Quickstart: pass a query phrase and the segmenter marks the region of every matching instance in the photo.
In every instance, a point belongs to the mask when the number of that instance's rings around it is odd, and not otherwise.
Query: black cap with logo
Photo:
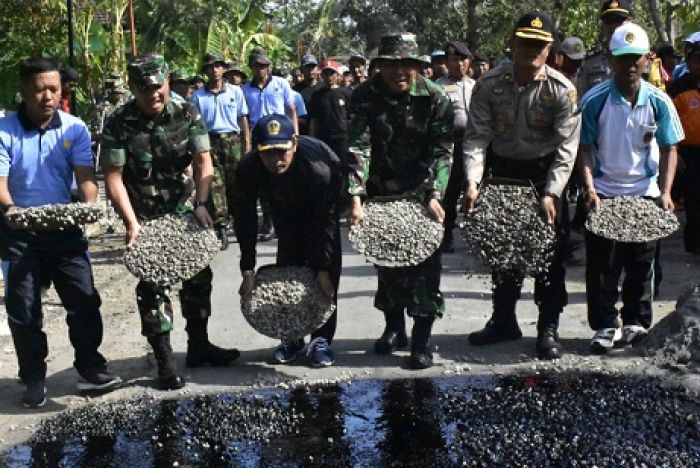
[[[532,39],[547,42],[553,42],[555,30],[553,20],[546,14],[537,10],[526,13],[519,18],[515,26],[514,35],[521,38],[528,39]]]

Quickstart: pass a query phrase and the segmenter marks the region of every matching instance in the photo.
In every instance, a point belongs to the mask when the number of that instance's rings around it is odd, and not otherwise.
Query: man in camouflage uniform
[[[493,69],[479,79],[472,95],[469,120],[464,138],[464,158],[467,187],[465,202],[467,210],[472,210],[478,195],[478,188],[486,171],[493,177],[527,180],[534,185],[540,197],[540,209],[551,225],[559,218],[558,205],[574,165],[580,133],[580,116],[574,114],[577,96],[575,86],[563,75],[545,64],[553,41],[554,27],[552,20],[543,12],[533,11],[522,16],[515,25],[511,41],[513,61]],[[546,274],[535,279],[535,301],[539,308],[538,333],[536,348],[540,359],[552,359],[561,356],[562,351],[557,332],[559,316],[567,302],[564,269],[560,242],[558,242],[553,262]],[[515,308],[523,284],[523,274],[517,271],[503,273],[494,271],[492,275],[493,289],[493,314],[484,329],[470,334],[468,339],[472,345],[485,345],[507,340],[519,339],[522,335],[516,319]]]
[[[221,242],[221,251],[229,247],[226,229],[228,223],[227,188],[232,186],[236,167],[242,155],[250,151],[248,143],[248,108],[241,88],[227,83],[224,79],[226,64],[221,56],[214,54],[205,54],[202,69],[208,78],[206,85],[194,91],[190,99],[202,116],[210,136],[214,175],[211,186],[210,203],[216,229]]]
[[[118,109],[106,123],[103,135],[103,167],[108,195],[125,223],[127,248],[131,247],[138,238],[141,222],[170,213],[182,213],[192,209],[185,204],[193,191],[185,171],[192,164],[194,168],[195,196],[195,215],[202,226],[211,227],[213,223],[207,210],[210,182],[213,173],[208,136],[196,108],[188,103],[179,103],[169,99],[168,70],[163,57],[157,54],[147,54],[128,64],[129,84],[136,98]],[[196,367],[204,364],[225,365],[238,358],[238,350],[218,348],[208,341],[207,324],[211,309],[212,270],[208,267],[190,279],[183,282],[180,297],[182,312],[187,321],[188,344],[186,361],[187,367]],[[142,323],[142,331],[153,348],[158,366],[158,387],[164,389],[181,388],[185,383],[178,374],[173,360],[169,334],[173,327],[173,312],[167,289],[141,280],[136,289],[137,301]]]
[[[129,93],[124,84],[123,80],[118,72],[111,72],[108,76],[104,84],[104,98],[96,105],[91,114],[89,126],[92,138],[95,143],[99,142],[105,121],[114,111],[126,101],[126,98]],[[99,157],[96,150],[95,154]]]
[[[607,0],[602,3],[600,17],[601,23],[600,40],[601,38],[602,49],[598,50],[589,57],[585,59],[580,68],[576,85],[579,96],[583,96],[587,91],[597,84],[606,80],[612,77],[612,72],[607,55],[608,45],[615,29],[624,23],[633,20],[632,11],[629,0]]]
[[[350,145],[356,147],[365,129],[370,128],[371,156],[367,172],[361,156],[355,155],[357,161],[351,161],[350,190],[352,197],[352,208],[349,220],[352,225],[358,223],[363,216],[362,199],[380,196],[397,196],[417,197],[427,205],[428,210],[438,221],[443,222],[445,213],[439,203],[446,186],[450,171],[454,116],[451,103],[443,89],[418,74],[419,56],[415,35],[404,33],[382,37],[377,59],[381,72],[358,87],[353,93],[350,110],[353,116],[349,131]],[[399,268],[378,267],[378,288],[374,305],[385,313],[386,328],[375,344],[376,353],[389,353],[407,345],[404,318],[404,310],[415,319],[412,333],[410,366],[417,369],[431,367],[430,335],[433,323],[444,312],[444,300],[439,289],[441,265],[440,252],[436,251],[432,256],[418,266]]]

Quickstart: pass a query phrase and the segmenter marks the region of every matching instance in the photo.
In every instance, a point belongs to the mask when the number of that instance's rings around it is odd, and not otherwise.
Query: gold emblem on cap
[[[531,26],[538,29],[542,28],[543,24],[542,20],[538,17],[535,17],[531,22]]]
[[[279,134],[281,129],[281,125],[279,121],[275,120],[272,120],[268,123],[267,128],[268,134],[273,137],[278,135]]]
[[[628,32],[625,37],[624,39],[628,44],[633,42],[635,40],[635,36],[633,32]]]
[[[614,9],[618,8],[619,7],[619,3],[616,1],[612,1],[609,6],[609,8]]]
[[[575,52],[582,52],[583,50],[583,46],[581,44],[577,43],[574,47]]]

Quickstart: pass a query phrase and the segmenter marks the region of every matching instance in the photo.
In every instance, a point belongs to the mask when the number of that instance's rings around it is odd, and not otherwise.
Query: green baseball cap
[[[418,62],[420,61],[420,55],[415,34],[406,32],[387,35],[381,38],[377,56],[374,58],[386,60],[412,60]]]
[[[157,86],[161,86],[168,80],[169,70],[163,56],[156,53],[147,53],[131,61],[128,65],[128,71],[129,81],[136,86],[140,87]]]

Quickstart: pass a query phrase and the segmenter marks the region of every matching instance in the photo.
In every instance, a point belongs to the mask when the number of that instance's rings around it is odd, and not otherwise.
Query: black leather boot
[[[495,313],[482,330],[470,333],[468,339],[470,344],[479,346],[493,344],[504,341],[515,340],[522,338],[522,334],[514,314],[512,318],[498,317]]]
[[[188,334],[188,342],[186,360],[186,366],[190,368],[197,367],[207,364],[214,366],[224,366],[229,364],[239,358],[240,354],[236,348],[226,349],[218,347],[210,343],[208,337],[207,328],[208,318],[203,319],[187,319],[186,330]]]
[[[558,323],[559,313],[548,314],[541,312],[538,321],[538,334],[536,344],[536,350],[538,358],[545,360],[550,360],[560,358],[563,353],[563,348],[559,340],[558,331]]]
[[[398,349],[404,349],[408,344],[408,338],[406,334],[404,313],[404,309],[389,311],[384,311],[386,324],[385,329],[381,336],[375,341],[374,348],[376,354],[390,354]]]
[[[148,342],[152,347],[157,365],[157,372],[156,387],[161,390],[172,390],[179,389],[185,386],[185,381],[177,372],[177,368],[173,356],[173,351],[170,342],[170,333],[163,333],[158,335],[147,337]]]
[[[411,342],[411,354],[409,360],[409,368],[414,369],[423,369],[431,367],[433,363],[433,358],[431,348],[431,336],[432,326],[434,321],[434,317],[415,317],[412,331]]]

